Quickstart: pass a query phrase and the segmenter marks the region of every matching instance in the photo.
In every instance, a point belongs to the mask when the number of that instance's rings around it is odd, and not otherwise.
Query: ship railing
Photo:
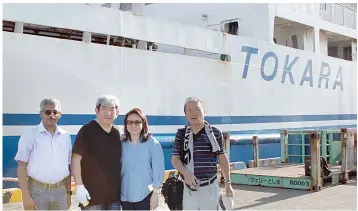
[[[320,10],[319,14],[322,19],[330,22],[344,26],[349,28],[356,29],[357,13],[357,11],[351,8],[345,6],[341,4],[333,3],[320,3]]]

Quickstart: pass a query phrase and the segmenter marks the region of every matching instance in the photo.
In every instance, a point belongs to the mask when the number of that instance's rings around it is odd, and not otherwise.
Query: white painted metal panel
[[[189,96],[198,96],[205,102],[210,115],[232,116],[237,115],[260,115],[349,114],[356,113],[356,63],[317,55],[284,47],[237,37],[228,38],[228,43],[234,47],[229,50],[235,62],[227,63],[214,60],[181,55],[177,55],[110,46],[85,43],[4,32],[4,102],[9,102],[4,105],[4,113],[32,113],[38,110],[38,104],[41,98],[51,95],[61,99],[66,113],[93,113],[95,100],[100,94],[111,93],[118,95],[122,102],[122,111],[126,112],[133,107],[143,108],[146,113],[153,115],[182,115],[184,99]],[[274,52],[278,58],[278,70],[272,81],[264,80],[261,72],[262,58],[269,51]],[[328,90],[324,88],[324,79],[322,83],[322,88],[318,88],[319,77],[322,62],[329,64],[331,69]],[[295,56],[300,57],[292,68],[294,84],[291,84],[287,73],[284,84],[282,82],[283,70],[287,54],[290,64]],[[252,55],[246,79],[243,76],[246,56],[246,52],[241,52],[242,46],[249,46],[258,49],[258,55]],[[299,85],[304,73],[307,62],[312,58],[313,87],[309,87],[309,82]],[[342,69],[343,84],[344,90],[340,90],[340,85],[333,91],[333,87],[340,65]],[[274,71],[274,58],[269,58],[265,64],[264,75],[271,75]],[[25,89],[29,94],[24,96]]]

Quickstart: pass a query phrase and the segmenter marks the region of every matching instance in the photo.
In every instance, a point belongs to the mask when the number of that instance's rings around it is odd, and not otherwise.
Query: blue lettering
[[[269,51],[264,54],[261,63],[261,75],[262,79],[266,81],[270,81],[274,80],[277,74],[279,61],[277,54],[275,52]],[[281,83],[285,83],[289,79],[290,84],[295,84],[294,77],[294,73],[292,69],[297,62],[300,58],[296,55],[290,62],[290,56],[288,53],[285,57],[285,61],[283,67],[283,72],[282,74]],[[318,88],[324,87],[328,90],[329,83],[329,79],[331,72],[331,68],[328,63],[322,62],[318,82]],[[312,59],[308,59],[302,76],[299,85],[302,86],[307,82],[309,82],[309,86],[313,88],[313,70]],[[247,78],[252,53],[258,55],[259,49],[257,48],[246,46],[242,46],[241,52],[247,52],[246,56],[244,70],[242,76],[243,80]],[[338,89],[338,85],[343,92],[343,77],[342,66],[340,66],[337,73],[334,81],[333,90]],[[267,60],[271,57],[274,59],[274,67],[268,67],[271,65],[266,65]],[[264,71],[268,69],[273,71],[270,74]]]
[[[305,81],[309,81],[310,83],[310,87],[313,87],[312,69],[312,61],[313,60],[309,59],[306,65],[304,73],[301,80],[300,85],[302,86]],[[306,75],[308,71],[309,75],[307,77]]]
[[[325,88],[328,89],[328,84],[329,80],[330,70],[331,70],[329,64],[324,62],[322,62],[321,67],[321,69],[319,79],[318,87],[321,88],[321,84],[322,80],[323,79],[327,80],[324,82],[326,82],[325,84]],[[328,72],[324,74],[323,71],[326,66],[328,68]]]
[[[288,65],[289,59],[289,55],[286,55],[286,58],[283,70],[283,73],[281,83],[284,83],[285,81],[286,75],[289,74],[289,77],[291,84],[294,84],[294,81],[292,73],[292,66],[296,63],[299,58],[300,57],[295,57],[293,61],[289,64]]]
[[[261,67],[261,75],[264,80],[269,81],[273,80],[275,77],[277,73],[278,65],[278,59],[277,55],[273,52],[269,51],[270,52],[267,52],[264,56],[262,60]],[[266,61],[269,57],[273,57],[275,60],[275,65],[274,70],[272,74],[267,76],[266,74],[265,76],[264,69],[265,68],[264,66]]]
[[[340,85],[342,92],[343,90],[343,80],[342,71],[342,67],[340,66],[338,71],[336,77],[334,84],[333,89],[336,89],[337,84],[339,87]],[[337,79],[339,78],[339,83]]]
[[[243,52],[247,52],[247,56],[246,57],[244,70],[242,78],[246,79],[249,66],[251,55],[252,54],[258,54],[258,48],[254,48],[247,46],[242,46],[242,50],[241,51]]]

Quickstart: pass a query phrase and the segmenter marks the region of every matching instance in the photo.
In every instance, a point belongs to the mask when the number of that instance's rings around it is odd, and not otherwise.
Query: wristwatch
[[[224,181],[225,184],[231,184],[231,180],[226,180],[228,181]]]
[[[72,191],[67,191],[67,194],[72,195]]]

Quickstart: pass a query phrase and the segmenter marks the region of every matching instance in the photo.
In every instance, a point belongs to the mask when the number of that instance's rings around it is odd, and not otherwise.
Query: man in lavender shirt
[[[72,147],[70,135],[64,130],[56,125],[61,116],[61,104],[57,99],[51,98],[46,98],[41,101],[40,106],[40,115],[42,120],[40,124],[25,131],[21,136],[18,145],[18,150],[15,159],[18,163],[18,174],[19,184],[23,197],[23,205],[25,210],[31,210],[35,209],[46,210],[66,210],[70,207],[71,201],[71,183],[69,167],[71,160],[71,153]]]

